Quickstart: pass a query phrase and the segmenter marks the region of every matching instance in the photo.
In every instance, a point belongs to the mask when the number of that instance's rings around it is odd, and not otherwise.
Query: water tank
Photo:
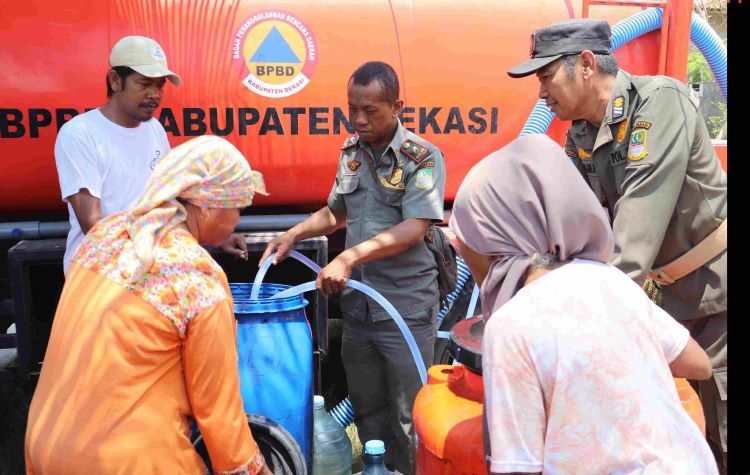
[[[211,134],[224,136],[244,153],[254,168],[264,172],[270,196],[256,196],[251,213],[270,206],[285,206],[286,213],[323,207],[334,178],[339,148],[352,131],[347,122],[346,82],[358,65],[370,60],[383,60],[396,67],[405,104],[402,123],[441,148],[447,159],[446,201],[450,204],[464,175],[474,163],[516,137],[537,100],[538,82],[535,78],[511,79],[504,72],[528,56],[531,31],[543,25],[581,15],[581,0],[432,0],[428,1],[334,0],[320,3],[307,0],[258,0],[174,2],[129,0],[71,1],[25,0],[5,9],[0,18],[0,130],[3,154],[0,164],[0,220],[65,218],[67,212],[61,200],[53,153],[58,127],[75,115],[106,103],[105,77],[111,46],[124,35],[144,35],[156,39],[164,49],[170,68],[183,77],[180,88],[167,84],[161,108],[154,114],[164,125],[173,147],[196,135]],[[652,33],[619,49],[616,55],[626,69],[635,74],[656,72],[659,33]],[[593,6],[589,14],[615,23],[641,10],[637,7]],[[561,142],[567,125],[555,120],[549,134]]]

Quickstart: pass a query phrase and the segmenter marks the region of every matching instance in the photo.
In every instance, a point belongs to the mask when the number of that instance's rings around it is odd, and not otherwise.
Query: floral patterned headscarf
[[[262,174],[252,170],[241,152],[226,140],[215,136],[203,136],[188,141],[170,151],[159,163],[153,172],[140,201],[127,212],[127,230],[133,242],[137,259],[127,259],[127,255],[122,255],[120,265],[130,277],[131,283],[140,280],[153,265],[155,248],[166,234],[175,227],[186,220],[187,213],[185,208],[176,198],[181,199],[200,207],[221,208],[241,208],[251,205],[255,192],[267,195]]]

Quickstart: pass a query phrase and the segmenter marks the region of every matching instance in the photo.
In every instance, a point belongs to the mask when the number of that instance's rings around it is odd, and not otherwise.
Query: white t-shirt
[[[91,195],[100,199],[103,216],[107,216],[126,209],[136,203],[141,196],[153,168],[170,148],[164,128],[154,117],[134,128],[123,127],[107,119],[97,108],[75,117],[63,125],[58,134],[55,145],[55,156],[63,202],[68,203],[71,229],[68,234],[64,259],[64,270],[66,274],[71,259],[83,238],[83,233],[68,198],[84,188],[88,189]]]
[[[491,450],[491,469],[495,472],[542,472],[546,474],[716,474],[716,464],[704,437],[681,404],[668,366],[684,349],[689,337],[688,331],[661,309],[652,303],[633,281],[613,266],[585,260],[574,260],[524,287],[492,316],[486,325],[482,343],[485,404]]]

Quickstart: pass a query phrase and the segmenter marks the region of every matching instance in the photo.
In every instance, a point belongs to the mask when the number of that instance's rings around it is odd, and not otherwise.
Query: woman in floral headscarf
[[[225,274],[200,244],[219,246],[235,227],[241,208],[250,205],[255,192],[266,194],[261,173],[252,171],[241,153],[225,139],[210,136],[193,139],[171,150],[155,169],[141,200],[132,209],[104,218],[87,235],[73,258],[54,321],[44,364],[30,409],[26,435],[26,465],[28,473],[167,474],[205,473],[205,466],[189,441],[188,416],[196,419],[216,473],[249,474],[270,473],[248,428],[240,396],[233,308]]]
[[[699,429],[681,405],[672,377],[706,379],[711,375],[708,357],[682,326],[654,304],[630,278],[607,263],[613,251],[613,237],[606,214],[563,150],[546,135],[531,135],[520,138],[482,160],[467,174],[457,194],[449,224],[459,240],[460,251],[480,287],[485,325],[482,344],[486,451],[491,473],[600,474],[673,473],[718,473],[710,450]]]

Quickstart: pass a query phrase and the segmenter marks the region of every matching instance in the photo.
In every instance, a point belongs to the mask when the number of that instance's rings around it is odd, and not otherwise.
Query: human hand
[[[259,262],[259,266],[263,263],[270,254],[275,252],[276,254],[273,260],[273,264],[275,265],[287,258],[289,253],[292,249],[294,244],[294,238],[287,232],[273,239],[267,246]]]
[[[247,245],[243,235],[237,233],[233,233],[221,244],[221,249],[225,252],[237,258],[247,261],[248,257]]]
[[[316,281],[316,288],[326,297],[338,292],[343,291],[350,276],[352,271],[352,267],[342,253],[325,267],[320,272]]]

